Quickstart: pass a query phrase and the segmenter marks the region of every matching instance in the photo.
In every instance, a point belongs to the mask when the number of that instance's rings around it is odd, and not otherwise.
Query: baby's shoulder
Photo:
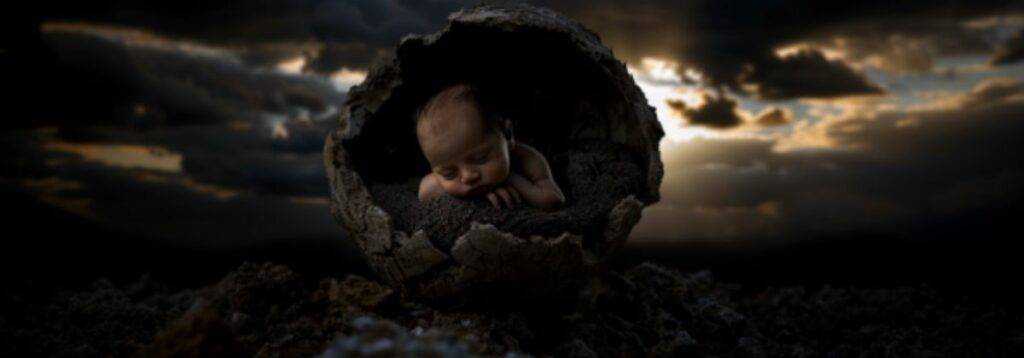
[[[522,144],[517,144],[514,150],[516,153],[513,160],[514,164],[514,168],[516,168],[529,178],[534,180],[551,176],[548,163],[543,154],[534,147]]]
[[[512,150],[514,155],[540,156],[543,158],[544,154],[542,154],[540,150],[531,145],[527,144],[520,143],[516,143]]]
[[[511,154],[514,159],[525,161],[529,161],[544,160],[543,154],[535,148],[529,145],[520,143],[516,143]]]

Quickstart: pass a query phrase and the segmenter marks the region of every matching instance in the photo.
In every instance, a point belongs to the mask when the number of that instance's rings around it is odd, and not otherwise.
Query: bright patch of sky
[[[722,136],[723,132],[703,127],[686,125],[685,120],[668,105],[669,100],[681,101],[689,107],[700,105],[703,101],[702,96],[705,92],[697,85],[693,85],[686,83],[700,81],[700,74],[692,71],[685,71],[686,82],[677,73],[678,64],[667,60],[647,57],[643,59],[638,67],[628,66],[627,70],[644,93],[649,105],[655,108],[657,117],[665,132],[667,140],[676,142],[687,141],[699,138],[710,138]]]
[[[650,105],[653,106],[669,142],[685,142],[700,138],[767,138],[792,135],[797,126],[812,126],[823,120],[849,113],[854,109],[868,106],[877,111],[904,109],[931,103],[956,94],[969,92],[980,82],[993,77],[1024,78],[1024,63],[994,67],[988,65],[989,55],[972,55],[968,56],[943,57],[935,59],[933,71],[925,73],[891,73],[869,66],[862,69],[868,80],[885,88],[887,94],[879,96],[855,96],[830,99],[801,99],[768,101],[733,93],[739,103],[737,110],[748,122],[739,128],[727,130],[716,130],[698,126],[687,125],[681,115],[667,104],[669,100],[682,101],[688,108],[702,104],[705,91],[700,85],[701,75],[691,70],[684,71],[685,80],[678,75],[678,64],[669,60],[654,58],[645,58],[636,66],[629,66],[628,70],[644,93]],[[774,107],[785,108],[793,112],[792,124],[770,127],[761,127],[748,123],[759,114],[769,110]]]
[[[366,70],[357,70],[346,67],[342,68],[330,74],[326,79],[330,80],[335,89],[341,92],[348,92],[351,87],[360,83],[364,80],[367,75]],[[277,63],[276,70],[283,73],[292,74],[301,74],[302,70],[305,66],[307,61],[305,57],[300,56]]]
[[[141,169],[172,173],[182,173],[182,154],[169,151],[164,147],[139,145],[118,144],[50,142],[44,145],[45,150],[76,154],[86,161],[99,163],[107,166],[128,169]]]

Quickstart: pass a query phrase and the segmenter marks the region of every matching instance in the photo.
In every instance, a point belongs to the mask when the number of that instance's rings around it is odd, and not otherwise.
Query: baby
[[[511,131],[511,123],[496,113],[494,102],[485,88],[467,84],[457,84],[444,89],[428,100],[416,113],[416,133],[422,151],[433,170],[420,180],[418,196],[421,201],[427,201],[445,194],[457,197],[470,197],[483,196],[497,209],[515,207],[523,203],[548,211],[556,209],[565,203],[565,198],[561,190],[553,179],[549,165],[543,155],[533,147],[514,141]]]

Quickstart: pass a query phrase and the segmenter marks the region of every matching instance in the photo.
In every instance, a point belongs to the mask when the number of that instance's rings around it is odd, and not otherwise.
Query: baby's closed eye
[[[442,171],[437,173],[438,175],[447,180],[453,180],[455,177],[455,172],[450,170],[445,170],[447,171]]]

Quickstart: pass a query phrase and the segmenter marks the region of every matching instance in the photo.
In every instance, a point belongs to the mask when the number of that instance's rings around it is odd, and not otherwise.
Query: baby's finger
[[[506,188],[509,193],[512,197],[514,201],[517,205],[522,203],[521,194],[515,188],[511,186],[507,186]]]
[[[497,196],[496,197],[495,193],[491,192],[486,195],[487,198],[492,204],[496,209],[500,209],[500,207]]]
[[[508,192],[504,187],[501,187],[495,190],[495,191],[498,195],[503,201],[506,205],[507,208],[511,208],[515,206],[512,200],[511,196]]]

